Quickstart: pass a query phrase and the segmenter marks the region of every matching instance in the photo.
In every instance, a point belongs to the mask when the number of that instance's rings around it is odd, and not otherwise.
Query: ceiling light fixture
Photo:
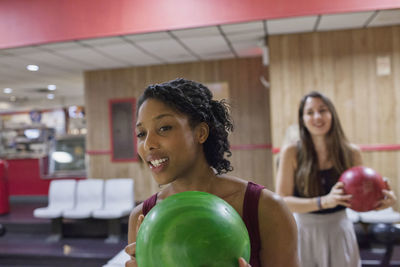
[[[27,65],[27,70],[31,71],[35,72],[33,71],[38,71],[39,70],[39,66],[35,65]]]
[[[55,95],[53,94],[47,94],[47,98],[50,99],[54,99]]]
[[[12,93],[13,90],[10,88],[4,88],[3,91],[5,94],[9,94]]]
[[[47,86],[48,90],[52,91],[56,90],[57,87],[55,86],[57,85],[51,84]]]

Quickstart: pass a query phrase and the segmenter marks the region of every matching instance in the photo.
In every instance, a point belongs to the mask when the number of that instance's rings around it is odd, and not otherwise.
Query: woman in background
[[[336,110],[330,99],[318,92],[311,92],[302,98],[298,112],[298,117],[300,140],[283,148],[281,154],[277,177],[277,193],[283,197],[290,210],[295,213],[299,235],[299,249],[300,267],[352,267],[361,266],[358,246],[352,222],[346,216],[345,208],[349,206],[351,195],[344,195],[343,184],[338,181],[342,172],[353,166],[362,165],[361,153],[358,147],[350,143],[343,132]],[[386,208],[394,204],[396,199],[392,191],[383,190],[385,197],[379,204],[378,209]]]

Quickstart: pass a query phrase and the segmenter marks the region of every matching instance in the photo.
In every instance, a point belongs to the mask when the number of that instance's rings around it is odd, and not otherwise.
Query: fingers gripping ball
[[[147,215],[141,225],[136,239],[136,259],[139,267],[200,267],[204,266],[213,267],[223,267],[238,266],[238,258],[243,257],[248,263],[250,256],[250,245],[249,236],[245,225],[240,216],[228,203],[214,195],[202,192],[188,191],[170,196],[155,206]]]
[[[349,194],[352,195],[352,199],[350,201],[351,209],[362,212],[372,210],[377,206],[378,201],[384,198],[382,191],[382,189],[387,189],[386,185],[380,174],[379,174],[374,170],[370,168],[362,166],[358,166],[349,169],[343,172],[339,180],[344,183],[344,188],[345,194]]]

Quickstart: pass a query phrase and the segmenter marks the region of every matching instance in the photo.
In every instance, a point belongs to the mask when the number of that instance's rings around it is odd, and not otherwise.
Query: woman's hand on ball
[[[382,199],[378,202],[376,210],[380,210],[385,209],[392,206],[396,203],[397,199],[397,198],[394,192],[392,190],[386,178],[385,181],[387,189],[383,189],[382,192],[384,194],[384,198]]]
[[[379,201],[377,206],[376,210],[380,210],[385,209],[394,205],[395,204],[397,199],[393,191],[384,189],[382,191],[383,195],[384,193],[384,198]]]
[[[125,247],[125,252],[130,256],[130,260],[129,260],[125,263],[125,267],[137,267],[137,265],[135,257],[136,246],[136,242],[130,244]]]
[[[130,244],[125,247],[125,252],[130,256],[130,260],[129,260],[125,263],[125,267],[138,267],[137,264],[135,257],[136,247],[136,242]],[[143,221],[144,217],[141,213],[141,215],[139,215],[136,226],[136,236],[138,232],[141,224]]]
[[[239,259],[239,267],[251,267],[250,263],[249,265],[242,257],[240,258]]]
[[[321,199],[322,208],[326,209],[327,208],[333,208],[339,205],[350,207],[350,200],[352,196],[350,195],[345,195],[343,182],[337,182],[332,188],[329,194],[325,196],[324,195]]]

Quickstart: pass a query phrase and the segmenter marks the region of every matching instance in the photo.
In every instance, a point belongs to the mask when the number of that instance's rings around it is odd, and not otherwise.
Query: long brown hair
[[[310,197],[314,197],[320,195],[322,191],[320,179],[317,177],[319,169],[317,154],[310,134],[307,128],[305,127],[303,118],[304,108],[306,101],[309,97],[314,98],[320,98],[327,107],[332,116],[331,127],[326,136],[327,143],[329,154],[329,158],[333,163],[333,167],[337,173],[341,173],[353,165],[352,150],[349,142],[345,135],[335,108],[333,104],[329,98],[319,92],[313,91],[303,97],[299,105],[298,116],[300,139],[298,143],[297,164],[297,169],[295,177],[296,186],[301,196]]]

